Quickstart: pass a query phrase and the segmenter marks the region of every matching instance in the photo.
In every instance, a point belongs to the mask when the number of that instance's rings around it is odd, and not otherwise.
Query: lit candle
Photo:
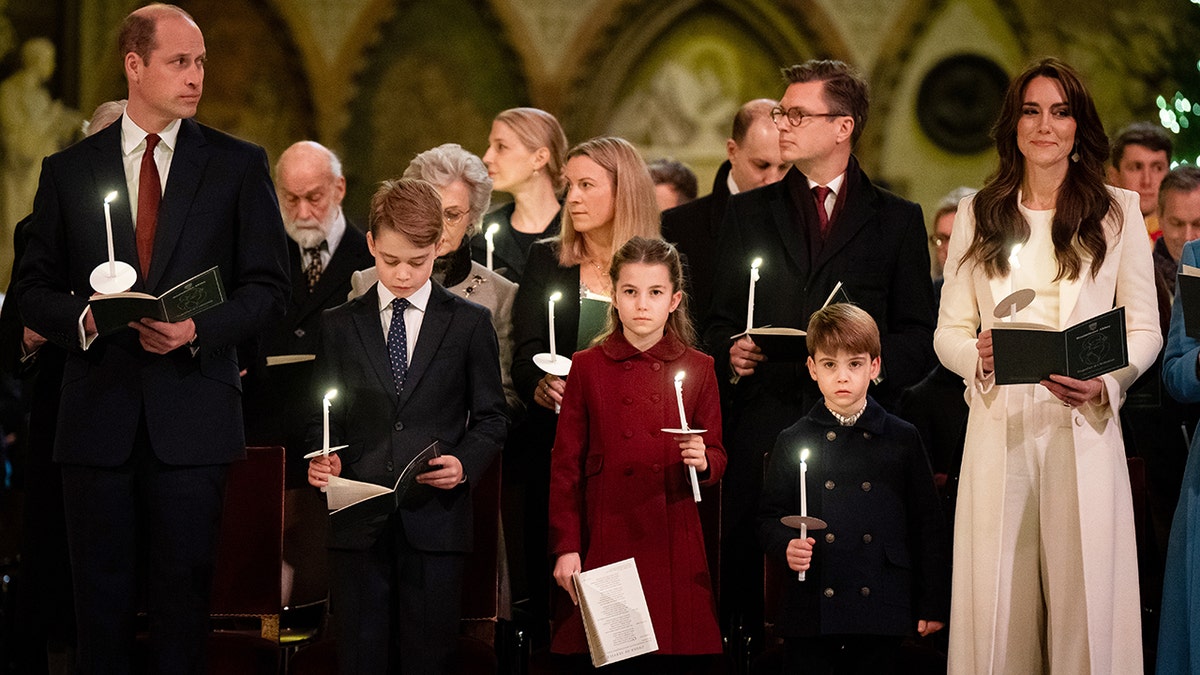
[[[556,291],[549,297],[548,308],[549,338],[549,349],[551,361],[556,360],[557,355],[556,351],[555,320],[555,313],[554,309],[556,301],[560,300],[562,296],[561,293]]]
[[[759,273],[758,269],[762,263],[761,258],[755,258],[752,263],[750,273],[750,280],[748,301],[746,327],[746,332],[748,332],[753,328],[753,324],[755,297],[755,289],[756,283],[759,279]]]
[[[1016,291],[1015,286],[1015,274],[1016,270],[1020,269],[1020,263],[1018,255],[1022,247],[1022,243],[1017,243],[1012,246],[1010,255],[1008,259],[1010,265],[1009,276],[1010,295]],[[1015,321],[1017,309],[1016,302],[1010,303],[1010,310],[1009,321]]]
[[[491,223],[488,227],[485,233],[486,247],[486,265],[489,270],[493,270],[494,235],[499,231],[500,227],[498,223]]]
[[[674,379],[674,383],[680,419],[680,429],[685,433],[689,432],[690,428],[687,421],[684,407],[682,391],[682,382],[685,376],[685,372],[681,371],[676,374]],[[687,465],[690,483],[692,488],[693,497],[695,502],[700,502],[701,498],[696,467],[692,465]]]
[[[109,204],[119,196],[115,190],[106,195],[103,201],[103,206],[106,228],[107,248],[109,263],[109,269],[108,276],[111,278],[116,276],[115,257],[110,208]]]
[[[328,456],[330,449],[330,430],[329,415],[331,400],[337,396],[337,389],[331,389],[323,396],[323,456]]]
[[[800,454],[800,509],[802,518],[807,516],[806,479],[807,466],[806,463],[809,453],[809,449],[803,448]],[[801,540],[807,540],[807,523],[802,521],[800,529],[800,536]],[[802,581],[806,581],[806,571],[799,571],[797,580]]]

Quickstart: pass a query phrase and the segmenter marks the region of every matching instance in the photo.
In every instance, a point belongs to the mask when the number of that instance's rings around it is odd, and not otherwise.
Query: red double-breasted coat
[[[661,654],[708,654],[721,652],[721,641],[699,517],[676,436],[659,430],[681,426],[673,378],[682,370],[684,406],[690,428],[703,429],[709,470],[699,476],[705,486],[720,479],[727,462],[721,439],[721,414],[712,358],[688,347],[670,333],[645,352],[637,351],[618,330],[601,344],[575,354],[562,406],[551,462],[550,511],[550,552],[553,557],[579,551],[584,571],[631,557],[635,559]],[[587,645],[578,611],[561,591],[557,599],[552,651],[559,653],[586,653]]]

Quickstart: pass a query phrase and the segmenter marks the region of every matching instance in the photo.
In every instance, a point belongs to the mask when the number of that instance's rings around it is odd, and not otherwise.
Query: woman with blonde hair
[[[499,226],[493,237],[493,268],[512,281],[519,283],[524,273],[530,247],[535,240],[556,235],[559,231],[560,193],[563,187],[562,171],[566,160],[567,140],[562,128],[554,116],[540,109],[524,107],[505,110],[495,117],[488,140],[488,149],[483,158],[495,191],[511,193],[513,201],[494,210],[485,217],[482,231],[471,240],[472,258],[483,265],[487,259],[486,230],[494,224]]]
[[[527,265],[513,307],[514,359],[511,370],[514,385],[529,411],[521,426],[510,433],[508,462],[519,457],[526,483],[525,528],[527,574],[535,617],[547,615],[550,571],[546,557],[550,453],[557,423],[556,408],[561,402],[566,380],[544,373],[533,361],[534,354],[550,352],[548,329],[548,299],[553,292],[562,293],[555,309],[555,333],[557,353],[567,357],[590,344],[604,325],[604,311],[596,325],[586,321],[581,334],[582,302],[595,307],[595,299],[611,300],[610,267],[614,252],[635,236],[659,238],[659,215],[653,184],[643,159],[630,143],[620,138],[600,137],[579,144],[568,153],[565,169],[566,191],[560,235],[534,244],[530,250]]]

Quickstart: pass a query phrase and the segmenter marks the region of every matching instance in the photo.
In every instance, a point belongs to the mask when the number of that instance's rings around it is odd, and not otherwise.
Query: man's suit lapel
[[[848,165],[843,187],[845,194],[840,214],[835,212],[837,218],[832,224],[828,239],[822,247],[815,263],[814,270],[818,270],[841,251],[859,232],[874,215],[877,195],[876,190],[859,169],[856,160],[852,157]]]
[[[293,287],[292,296],[293,310],[288,314],[287,321],[291,328],[301,325],[312,313],[340,304],[344,301],[348,281],[352,273],[357,270],[361,256],[355,255],[359,250],[365,251],[365,238],[348,223],[346,233],[331,257],[328,266],[324,269],[316,286],[310,294],[308,290],[304,256],[296,243],[289,239],[289,253],[291,261]],[[341,296],[330,303],[331,296],[341,290]]]
[[[121,123],[119,120],[93,136],[87,142],[93,146],[92,166],[97,192],[94,197],[96,209],[100,215],[98,219],[102,226],[102,200],[109,192],[116,191],[119,197],[110,204],[115,259],[137,267],[136,243],[127,183],[125,177],[121,141]],[[101,250],[106,249],[104,229],[99,229],[95,235],[101,243]]]
[[[453,314],[452,302],[453,296],[438,284],[433,283],[431,292],[414,352],[411,356],[404,387],[400,395],[398,407],[403,408],[417,387],[421,379],[425,375],[434,356],[441,344],[448,328]]]
[[[209,157],[209,151],[196,122],[186,118],[181,123],[158,218],[152,259],[146,287],[154,292],[170,262],[171,255],[181,234],[186,217],[190,209]]]
[[[353,322],[364,352],[372,368],[378,377],[384,391],[387,391],[392,402],[396,402],[398,397],[379,315],[378,294],[373,285],[366,293],[353,300],[352,311]]]
[[[796,219],[790,199],[787,177],[785,179],[764,188],[769,214],[777,229],[780,240],[786,253],[800,273],[800,278],[806,278],[810,267],[807,246],[807,238],[802,220],[804,216],[800,215],[800,222]],[[754,251],[749,253],[756,255]]]

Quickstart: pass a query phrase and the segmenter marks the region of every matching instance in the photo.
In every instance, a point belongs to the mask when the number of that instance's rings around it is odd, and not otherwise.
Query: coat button
[[[863,543],[868,544],[872,543],[872,535],[870,534],[864,534],[862,538]]]
[[[832,588],[828,587],[824,589],[823,593],[826,598],[832,598],[834,595],[834,591]]]
[[[404,427],[403,422],[401,421],[396,421],[393,426],[394,430],[397,431],[402,431]]]
[[[632,437],[633,435],[633,431],[631,430],[624,430],[622,434],[624,438],[628,439]]]
[[[1076,427],[1077,426],[1082,426],[1083,424],[1083,418],[1080,416],[1076,415],[1075,420]]]
[[[824,485],[827,490],[833,490],[835,487],[835,482],[831,480],[827,480]]]
[[[627,361],[623,363],[623,369],[627,371],[632,369],[633,368],[633,364],[631,362]]]
[[[862,483],[861,488],[864,492],[869,492],[871,489],[871,483],[868,481]]]
[[[389,460],[386,464],[386,471],[390,473],[393,472],[394,468],[393,463]]]
[[[837,435],[835,431],[830,430],[826,434],[826,436],[827,440],[832,441],[836,439]]]
[[[835,535],[832,533],[827,533],[825,536],[825,541],[828,543],[833,543],[835,540]]]
[[[306,335],[306,331],[302,328],[298,328],[294,331],[294,335],[298,338],[302,338]]]
[[[633,401],[632,397],[624,397],[622,402],[626,405],[630,405],[634,402]]]
[[[870,432],[863,432],[863,438],[868,440],[872,438]]]
[[[860,594],[864,597],[868,597],[870,594],[870,590],[869,588],[864,586],[860,590]]]
[[[662,367],[662,363],[654,362],[656,363],[652,363],[651,367],[653,371],[660,371]]]
[[[660,401],[661,397],[659,394],[655,393],[656,394],[652,394],[650,398],[652,402],[656,403]]]
[[[662,469],[661,465],[656,463],[657,464],[653,464],[651,468],[654,473],[661,473]]]

